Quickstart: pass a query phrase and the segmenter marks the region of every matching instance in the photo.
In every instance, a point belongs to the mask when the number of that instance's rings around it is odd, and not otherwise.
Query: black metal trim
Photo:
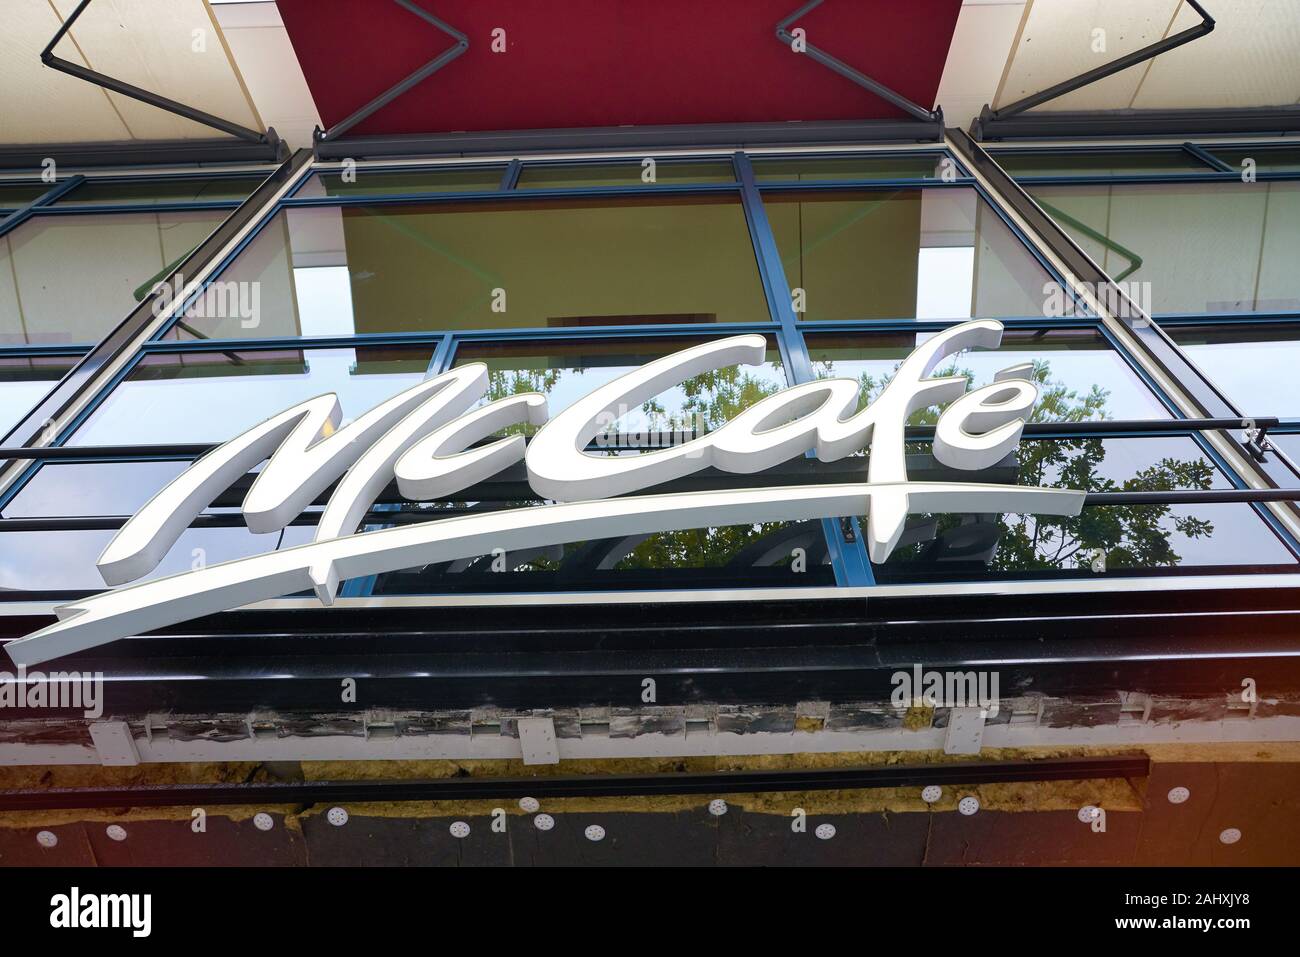
[[[82,0],[42,51],[40,57],[45,66],[200,124],[219,130],[248,143],[267,145],[273,144],[274,133],[257,131],[128,83],[54,55],[53,50],[88,6],[91,0]]]
[[[450,156],[519,155],[528,153],[576,150],[601,151],[626,151],[634,155],[666,149],[728,149],[905,141],[931,144],[943,139],[942,121],[894,120],[802,121],[787,122],[579,128],[351,137],[317,143],[316,156],[323,161],[408,156]]]
[[[971,132],[976,140],[1037,139],[1108,137],[1201,137],[1233,134],[1252,135],[1268,135],[1300,132],[1300,105],[1281,105],[1272,107],[1248,108],[1170,110],[1056,111],[1034,114],[1022,114],[996,119],[985,111],[972,124]]]
[[[629,797],[647,795],[711,795],[926,786],[931,784],[963,786],[1005,782],[1144,778],[1150,774],[1150,759],[1145,753],[1091,758],[1052,758],[1024,761],[868,766],[826,769],[513,777],[463,777],[416,780],[362,780],[153,785],[147,786],[0,790],[0,811],[67,809],[243,805],[256,806],[438,801],[489,799],[597,797]]]
[[[70,143],[6,146],[0,147],[0,170],[36,170],[47,159],[53,159],[63,168],[124,167],[146,165],[190,165],[203,168],[235,163],[281,163],[289,157],[289,147],[270,128],[266,142],[252,143],[234,138]]]
[[[890,727],[889,703],[898,675],[920,664],[927,670],[997,672],[1002,702],[1029,694],[1110,703],[1118,716],[1118,690],[1181,698],[1239,695],[1243,676],[1251,676],[1269,696],[1293,699],[1300,690],[1300,574],[1293,588],[1124,589],[1121,576],[1079,570],[1071,578],[1083,584],[1109,578],[1119,589],[969,594],[953,586],[964,578],[950,572],[941,593],[775,599],[758,594],[739,600],[713,601],[442,605],[436,608],[403,605],[263,608],[223,613],[62,658],[59,667],[104,675],[105,714],[122,717],[159,713],[226,715],[270,708],[281,714],[361,715],[368,707],[447,712],[490,706],[510,710],[586,707],[642,708],[643,678],[655,677],[658,707],[705,703],[795,707],[799,701],[875,702],[887,712],[861,728]],[[51,614],[0,617],[0,637],[16,639],[55,621]],[[81,710],[12,709],[9,718],[82,718]],[[340,681],[357,680],[360,705],[339,704]]]

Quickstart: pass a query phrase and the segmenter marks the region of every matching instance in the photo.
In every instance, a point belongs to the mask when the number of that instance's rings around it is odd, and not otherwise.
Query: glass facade
[[[133,310],[257,188],[269,171],[208,172],[186,174],[92,173],[49,184],[36,177],[0,183],[0,434],[7,434],[74,364]]]
[[[307,398],[335,392],[346,424],[380,402],[444,371],[482,362],[488,369],[488,400],[540,391],[552,417],[592,390],[660,357],[725,336],[757,332],[768,342],[762,362],[699,374],[626,411],[593,440],[592,454],[633,456],[708,434],[767,395],[820,377],[859,381],[861,409],[882,393],[908,355],[946,327],[975,318],[999,318],[1006,326],[999,349],[961,351],[930,374],[966,376],[976,388],[1023,364],[1041,393],[1018,451],[961,481],[1082,489],[1091,496],[1079,516],[913,514],[890,560],[873,566],[863,547],[865,517],[710,527],[578,542],[445,562],[343,582],[344,597],[527,592],[887,585],[1296,570],[1296,544],[1263,502],[1195,500],[1249,484],[1184,415],[1143,358],[1086,307],[1054,314],[1048,300],[1065,282],[979,183],[944,149],[809,154],[503,161],[443,165],[317,164],[290,194],[259,212],[253,234],[221,262],[203,290],[137,341],[116,374],[53,439],[79,457],[26,464],[0,500],[0,584],[15,597],[102,589],[94,561],[119,524],[185,468],[196,454]],[[1300,412],[1286,378],[1300,339],[1300,287],[1294,287],[1298,187],[1284,151],[1252,148],[1262,179],[1241,182],[1231,147],[1202,154],[1175,146],[1160,149],[995,151],[993,155],[1116,281],[1148,283],[1155,323],[1241,414],[1281,419],[1270,440],[1300,459]],[[86,182],[1,237],[0,416],[12,428],[65,372],[225,217],[247,180],[216,175],[162,183]],[[252,535],[237,511],[252,475],[223,492],[170,551],[154,576],[311,541],[322,498],[279,534]],[[454,495],[413,503],[388,486],[363,520],[363,531],[543,504],[518,465]],[[708,472],[652,492],[827,481],[817,462],[799,457],[757,477]],[[913,481],[954,480],[930,450],[940,406],[913,412],[905,452]],[[43,262],[86,264],[82,283],[52,282]],[[839,466],[838,481],[858,480],[872,452],[869,447]],[[531,437],[537,426],[516,425],[502,431]]]

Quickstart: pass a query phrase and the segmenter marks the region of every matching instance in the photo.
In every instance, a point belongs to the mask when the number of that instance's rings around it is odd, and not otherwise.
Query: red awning
[[[907,114],[808,57],[797,54],[775,37],[775,25],[796,10],[798,0],[535,0],[415,0],[421,7],[469,37],[468,51],[349,131],[354,135],[746,122],[893,119]],[[390,0],[278,0],[278,5],[325,126],[341,120],[454,44],[454,39]],[[925,107],[932,107],[962,0],[827,0],[791,26],[805,29],[808,42]],[[506,53],[493,53],[493,30],[505,30]]]

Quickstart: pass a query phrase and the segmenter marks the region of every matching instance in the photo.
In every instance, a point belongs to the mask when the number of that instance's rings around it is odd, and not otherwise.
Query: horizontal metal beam
[[[1209,418],[1131,420],[1104,420],[1073,422],[1042,422],[1025,424],[1024,436],[1065,436],[1177,434],[1192,432],[1231,429],[1275,429],[1281,424],[1277,417],[1244,418],[1217,417]],[[220,447],[216,444],[99,445],[46,447],[0,447],[0,459],[47,460],[149,459],[160,458],[196,458]],[[681,443],[695,437],[692,433],[670,432],[660,434],[659,445],[651,442],[613,446],[593,446],[593,448],[622,450],[655,448]],[[935,425],[906,426],[905,437],[910,440],[933,439]]]
[[[149,165],[175,165],[241,163],[282,163],[289,155],[288,146],[270,129],[265,142],[250,142],[234,138],[169,140],[29,144],[0,147],[0,170],[40,170],[45,161],[51,159],[63,169]]]
[[[303,781],[0,790],[0,811],[28,810],[242,805],[257,806],[488,799],[591,797],[627,797],[647,795],[717,795],[943,785],[966,786],[1001,782],[1138,778],[1149,776],[1151,762],[1145,753],[1094,758],[1054,758],[1026,761],[867,766],[834,769],[512,777],[458,777],[416,780]]]
[[[636,156],[663,150],[713,148],[726,149],[909,141],[930,144],[943,138],[942,123],[907,119],[893,120],[801,121],[766,123],[609,127],[350,137],[315,144],[317,157],[322,160],[358,159],[409,156],[469,156],[502,154],[512,156],[551,151],[625,151]]]
[[[1030,114],[1018,114],[997,118],[986,108],[972,125],[972,136],[978,140],[1001,140],[1019,138],[1157,137],[1164,136],[1201,137],[1227,134],[1266,135],[1300,132],[1300,105],[1284,105],[1275,107],[1218,109],[1082,111],[1053,111]]]

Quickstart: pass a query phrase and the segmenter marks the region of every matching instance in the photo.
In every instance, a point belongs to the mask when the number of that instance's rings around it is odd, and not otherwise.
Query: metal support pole
[[[408,0],[394,0],[398,5],[419,17],[453,38],[455,43],[419,69],[325,131],[318,127],[315,131],[314,138],[317,144],[336,140],[347,131],[373,114],[463,54],[469,47],[469,41],[466,35]]]
[[[1216,23],[1206,10],[1195,0],[1186,1],[1202,19],[1202,23],[1169,37],[1165,38],[1101,66],[1069,79],[996,110],[991,110],[986,104],[979,123],[994,122],[1025,111],[1121,71],[1149,60],[1161,54],[1212,32]]]
[[[789,28],[798,20],[820,5],[824,0],[811,0],[776,25],[775,34],[781,42],[852,82],[921,121],[937,124],[936,138],[942,134],[943,123],[941,111],[927,109],[859,71],[801,38],[796,38]],[[796,46],[797,39],[801,40],[803,49],[799,50]]]

